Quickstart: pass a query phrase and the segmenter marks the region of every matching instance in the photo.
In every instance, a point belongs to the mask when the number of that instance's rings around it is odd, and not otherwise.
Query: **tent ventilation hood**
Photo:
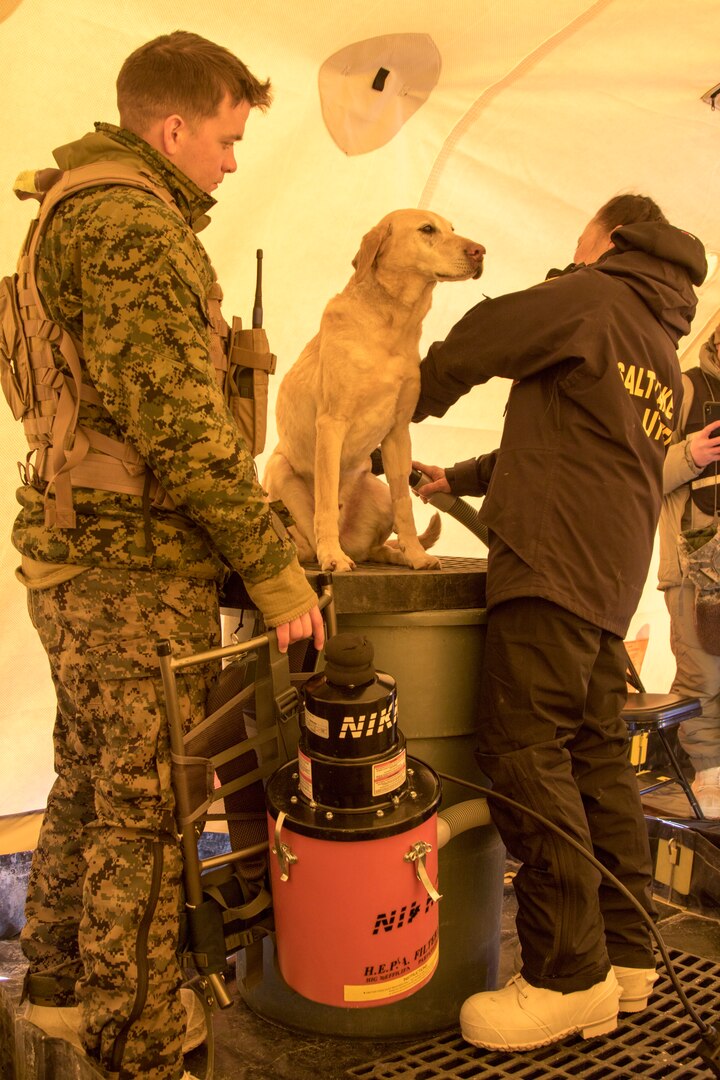
[[[720,82],[711,89],[702,95],[702,101],[710,105],[711,109],[714,111],[716,107],[716,99],[720,93]]]

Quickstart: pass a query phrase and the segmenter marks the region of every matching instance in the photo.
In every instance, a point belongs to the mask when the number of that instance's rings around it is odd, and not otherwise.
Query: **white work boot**
[[[532,986],[520,975],[514,975],[503,990],[483,992],[472,996],[464,1002],[459,1016],[463,1038],[472,1045],[501,1050],[528,1050],[547,1045],[579,1032],[585,1039],[609,1033],[617,1027],[620,988],[612,969],[603,981],[585,990],[565,993]]]
[[[659,976],[655,968],[649,969],[632,968],[613,965],[613,969],[620,988],[619,1013],[634,1013],[644,1010],[652,993],[653,987]],[[514,975],[520,973],[522,966],[522,950],[519,941],[513,952],[513,969]]]
[[[24,1018],[45,1032],[48,1036],[65,1040],[84,1053],[84,1049],[80,1040],[79,1032],[80,1020],[80,1009],[76,1006],[44,1006],[25,1002]]]
[[[635,1013],[646,1009],[654,984],[658,978],[658,972],[654,969],[644,969],[616,966],[612,966],[620,988],[619,1013]]]
[[[196,993],[188,987],[182,987],[180,992],[182,1001],[187,1013],[187,1025],[182,1047],[183,1055],[188,1053],[206,1041],[208,1032],[204,1009]]]
[[[703,813],[708,818],[720,818],[720,766],[696,772],[695,777],[690,785]]]

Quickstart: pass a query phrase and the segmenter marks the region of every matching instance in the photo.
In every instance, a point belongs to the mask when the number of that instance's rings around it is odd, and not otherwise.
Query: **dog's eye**
[[[433,225],[428,223],[420,227],[419,231],[429,235],[434,234],[437,230]]]

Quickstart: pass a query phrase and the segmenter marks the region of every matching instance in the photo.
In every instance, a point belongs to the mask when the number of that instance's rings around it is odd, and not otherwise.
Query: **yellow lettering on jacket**
[[[657,409],[653,410],[646,408],[643,419],[643,427],[647,435],[656,441],[662,441],[665,445],[669,444],[672,434],[672,430],[663,420]]]
[[[618,364],[626,388],[631,395],[645,398],[649,398],[658,380],[656,374],[651,370],[631,365],[626,369],[622,363]]]
[[[618,367],[620,376],[626,389],[631,396],[652,400],[655,407],[649,406],[645,409],[642,423],[648,438],[668,444],[672,434],[671,422],[673,417],[673,388],[661,385],[654,371],[634,364],[627,365],[619,360]]]

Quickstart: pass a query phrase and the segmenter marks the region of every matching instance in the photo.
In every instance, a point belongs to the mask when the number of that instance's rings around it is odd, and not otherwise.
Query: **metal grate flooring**
[[[683,1007],[667,974],[659,963],[661,973],[648,1008],[641,1013],[622,1017],[620,1025],[611,1035],[585,1040],[575,1037],[560,1044],[520,1053],[511,1053],[479,1049],[466,1043],[457,1032],[450,1032],[398,1050],[379,1060],[353,1067],[347,1071],[346,1077],[364,1080],[507,1080],[627,1080],[631,1077],[644,1077],[653,1080],[705,1080],[711,1073],[696,1054],[700,1032]],[[702,1020],[709,1023],[715,1021],[720,1000],[720,969],[715,962],[670,949],[669,953],[674,969],[687,997]]]

